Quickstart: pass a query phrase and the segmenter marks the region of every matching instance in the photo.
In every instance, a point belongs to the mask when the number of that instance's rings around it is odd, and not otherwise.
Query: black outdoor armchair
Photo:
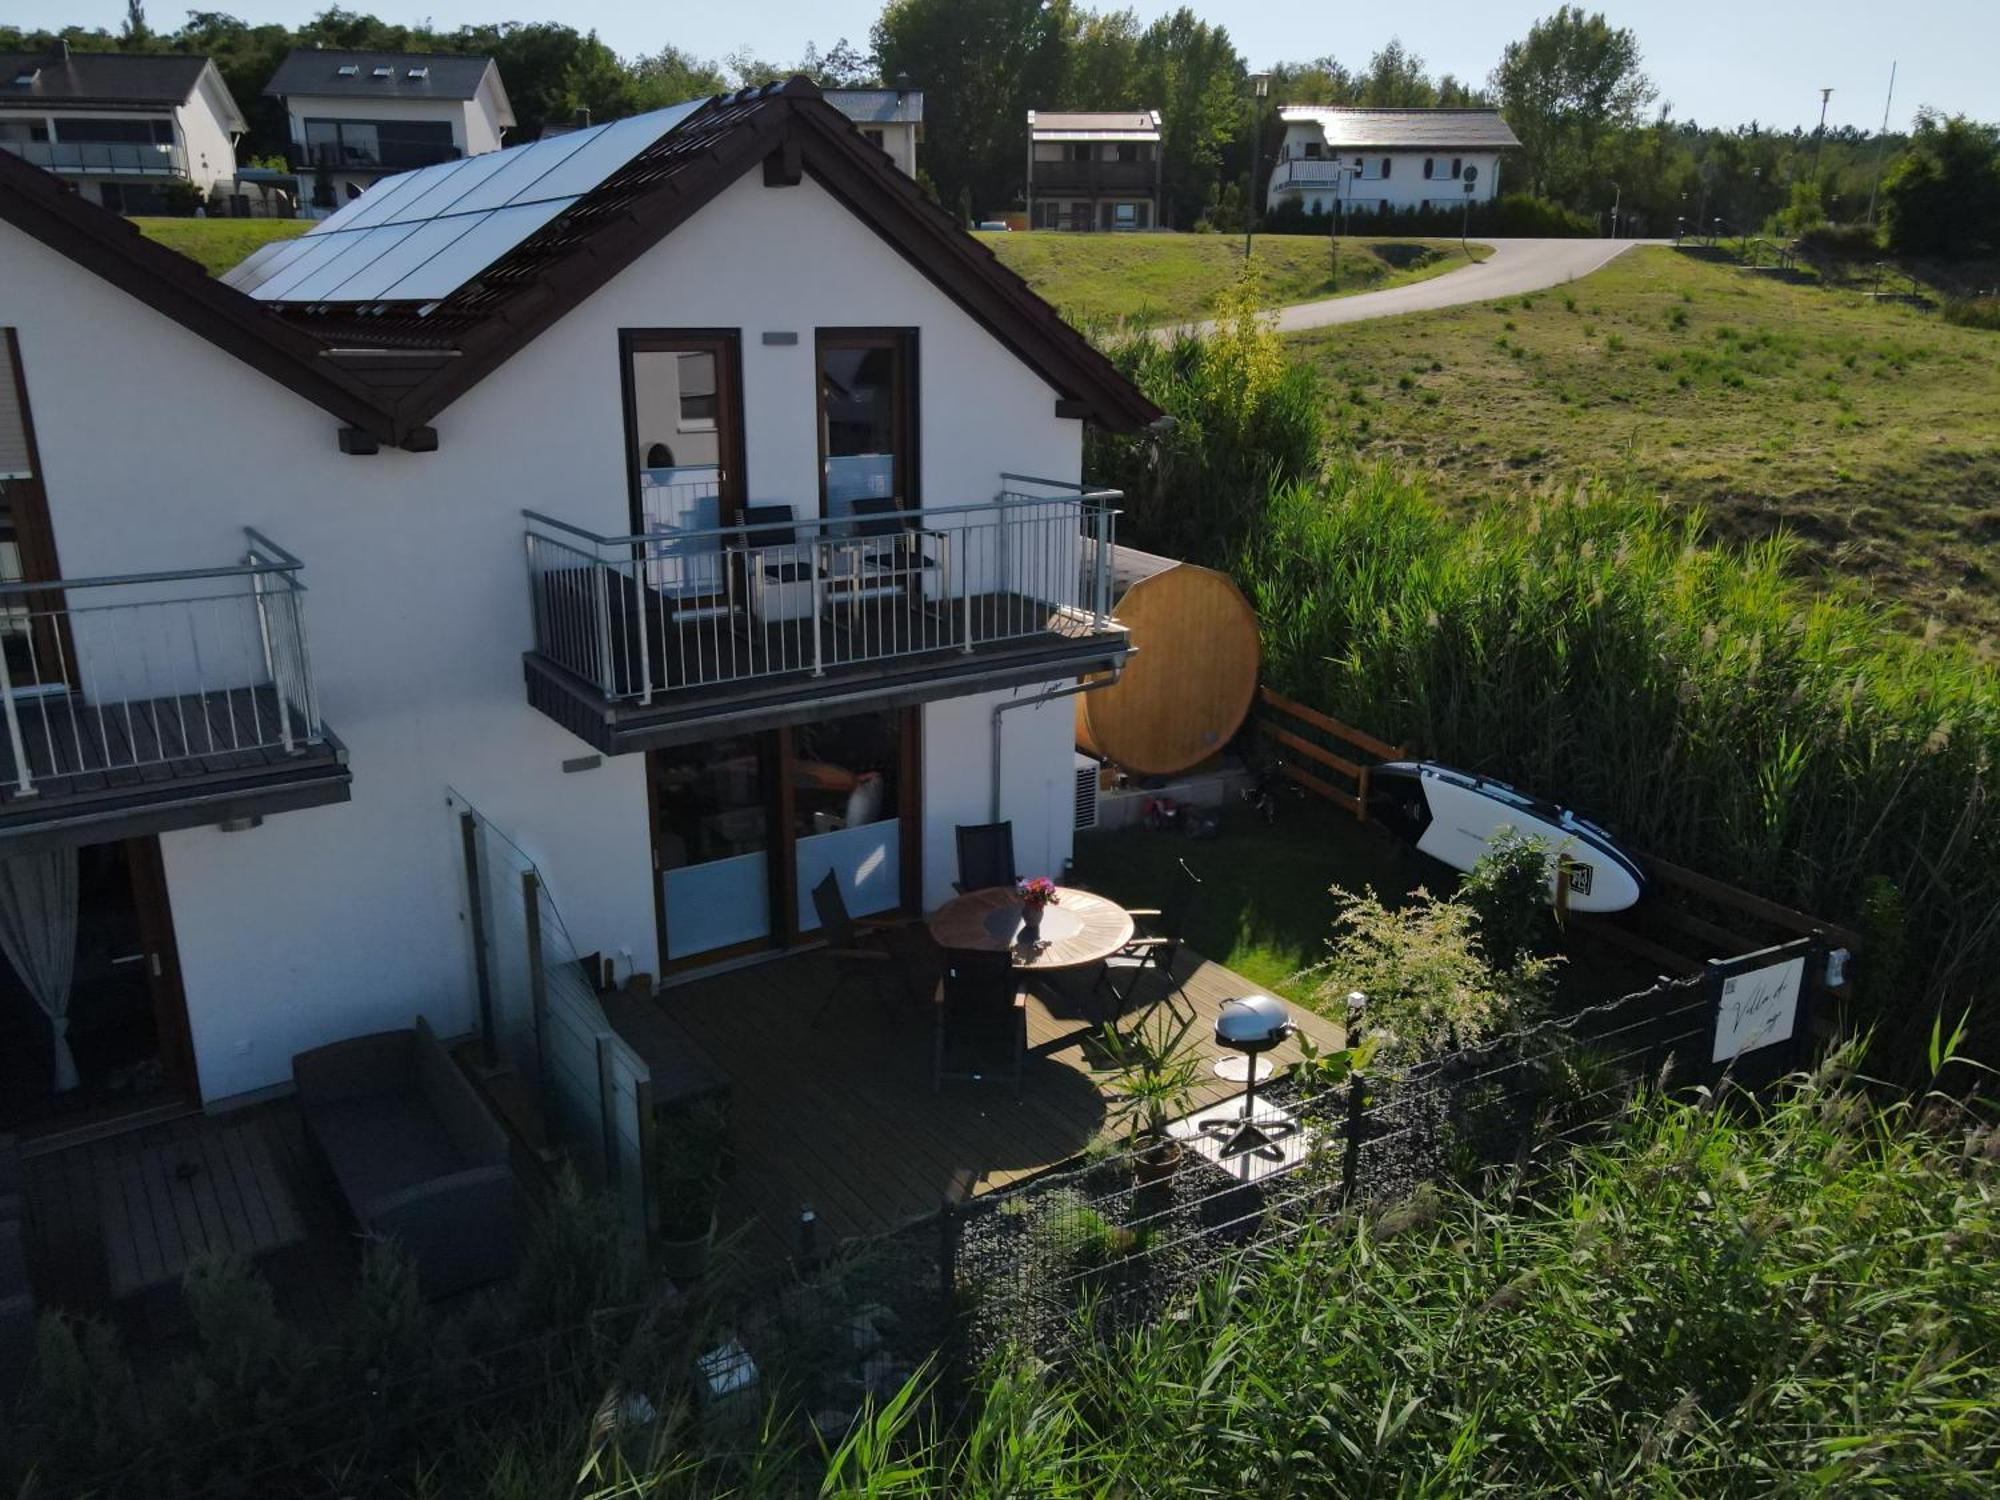
[[[1017,879],[1011,821],[975,825],[958,825],[956,830],[958,877],[954,887],[962,894],[977,890],[1014,885]]]
[[[936,1019],[933,1067],[934,1092],[947,1079],[983,1080],[1000,1077],[1011,1077],[1018,1095],[1022,1082],[1026,1049],[1026,999],[1008,951],[948,949],[943,954],[943,971],[935,993]]]
[[[1184,1002],[1188,998],[1176,968],[1184,948],[1186,931],[1198,909],[1202,883],[1183,859],[1171,891],[1160,909],[1129,909],[1138,930],[1134,938],[1109,959],[1100,970],[1096,986],[1109,996],[1112,1021],[1122,1016],[1142,982],[1151,974],[1160,978],[1162,1000],[1178,994]]]

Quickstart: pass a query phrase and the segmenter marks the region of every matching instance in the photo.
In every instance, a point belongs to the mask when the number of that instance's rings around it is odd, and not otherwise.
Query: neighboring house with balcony
[[[235,143],[248,127],[212,60],[188,55],[73,52],[61,41],[52,52],[0,52],[0,149],[71,181],[85,199],[122,213],[160,213],[172,206],[169,185],[190,185],[205,197],[218,182],[229,182],[236,170]]]
[[[1285,104],[1279,111],[1285,128],[1279,156],[1268,185],[1266,211],[1297,202],[1307,213],[1367,213],[1457,207],[1469,199],[1476,206],[1498,195],[1502,154],[1520,144],[1496,109],[1447,107],[1402,109]],[[1470,194],[1466,191],[1465,172],[1474,168]]]
[[[917,152],[922,139],[924,100],[923,93],[906,74],[898,76],[891,87],[825,89],[823,98],[851,120],[865,140],[887,153],[899,170],[914,178],[917,172]]]
[[[1163,165],[1160,113],[1153,110],[1106,112],[1029,111],[1026,210],[1030,228],[1066,230],[1144,230],[1158,227]]]
[[[1084,422],[1139,431],[1159,412],[800,79],[409,172],[215,281],[22,163],[0,156],[0,488],[10,583],[0,584],[0,877],[8,881],[0,986],[11,1126],[91,1105],[209,1103],[282,1084],[302,1048],[429,1018],[441,1034],[472,1031],[481,1016],[457,794],[508,834],[556,899],[575,950],[669,980],[814,943],[813,885],[832,874],[855,913],[929,910],[952,893],[955,826],[1010,818],[1022,874],[1061,872],[1074,824],[1073,712],[1060,694],[1123,663],[1128,638],[1108,608],[1115,499],[1082,486]],[[51,1082],[51,1049],[73,1038],[72,1071]],[[72,970],[25,962],[27,951],[74,957]]]
[[[288,114],[292,168],[299,174],[309,206],[324,213],[356,198],[381,177],[498,150],[515,119],[496,63],[489,57],[296,48],[285,58],[263,92],[281,100]]]

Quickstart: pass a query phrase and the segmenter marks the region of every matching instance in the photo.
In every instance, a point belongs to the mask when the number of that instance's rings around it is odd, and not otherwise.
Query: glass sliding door
[[[902,906],[902,854],[904,782],[904,713],[893,710],[801,725],[790,731],[791,808],[798,932],[809,933],[820,924],[810,893],[830,871],[836,875],[849,914],[859,916],[890,912]]]
[[[751,949],[774,938],[772,891],[773,744],[770,736],[756,734],[648,753],[653,806],[655,863],[658,870],[666,962]]]
[[[849,912],[857,917],[899,910],[919,886],[916,869],[917,710],[854,715],[648,754],[664,955],[668,969],[692,967],[815,939],[820,922],[810,893],[830,872],[836,877]]]

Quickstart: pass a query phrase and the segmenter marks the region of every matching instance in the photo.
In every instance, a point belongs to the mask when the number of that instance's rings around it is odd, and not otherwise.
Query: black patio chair
[[[886,1017],[894,1017],[895,1001],[887,986],[893,980],[906,1001],[914,1001],[907,965],[885,945],[871,946],[871,941],[880,943],[888,930],[907,924],[906,918],[853,918],[848,911],[836,875],[829,871],[810,893],[835,969],[835,979],[809,1024],[817,1028],[839,995],[855,983],[875,986]]]
[[[955,889],[962,894],[977,890],[1014,885],[1017,879],[1011,821],[975,825],[957,825],[956,830],[958,873]]]
[[[1134,938],[1104,963],[1099,972],[1096,988],[1111,998],[1109,1021],[1122,1017],[1133,996],[1149,973],[1161,979],[1161,1000],[1167,1000],[1176,1017],[1181,1011],[1170,1003],[1175,994],[1193,1006],[1176,971],[1185,943],[1185,933],[1198,908],[1202,882],[1182,859],[1177,878],[1161,909],[1129,909],[1137,930]]]
[[[935,994],[936,1022],[933,1065],[933,1091],[940,1090],[945,1079],[983,1080],[1006,1076],[1012,1079],[1017,1095],[1022,1085],[1027,1036],[1026,995],[1016,976],[1010,951],[947,949],[943,955],[943,969]]]
[[[762,554],[764,577],[771,582],[810,582],[816,569],[810,548],[800,542],[793,507],[788,504],[745,505],[741,513],[745,546],[754,554]]]

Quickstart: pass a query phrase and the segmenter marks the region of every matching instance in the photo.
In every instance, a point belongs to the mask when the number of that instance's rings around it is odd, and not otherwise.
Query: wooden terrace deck
[[[1088,971],[1065,977],[1065,993],[1043,987],[1028,1001],[1029,1058],[1019,1098],[1009,1082],[948,1082],[934,1093],[930,1074],[934,1020],[928,1003],[913,1008],[896,989],[884,1002],[851,985],[818,1028],[808,1024],[833,980],[831,960],[809,953],[670,988],[652,1002],[731,1080],[736,1166],[724,1195],[725,1227],[742,1231],[742,1251],[754,1261],[780,1258],[794,1251],[802,1205],[812,1204],[823,1249],[846,1238],[878,1235],[935,1211],[944,1200],[986,1192],[1041,1173],[1076,1156],[1109,1127],[1102,1081],[1094,1075]],[[1256,987],[1222,966],[1186,953],[1181,970],[1195,1017],[1188,1039],[1208,1063],[1221,1054],[1213,1042],[1213,1022],[1223,999],[1258,992]],[[1340,1044],[1340,1028],[1294,1006],[1299,1027],[1324,1047]],[[1217,1080],[1205,1066],[1196,1108],[1237,1094],[1243,1086]],[[1129,1026],[1157,990],[1152,980],[1125,1019]],[[1289,1043],[1272,1055],[1282,1065],[1299,1055]]]

